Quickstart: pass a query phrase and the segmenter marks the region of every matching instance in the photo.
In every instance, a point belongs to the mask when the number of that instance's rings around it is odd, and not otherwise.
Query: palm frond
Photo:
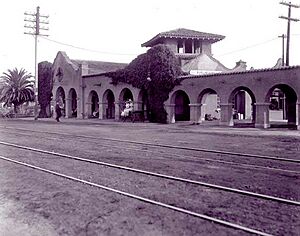
[[[8,70],[8,72],[4,72],[2,76],[0,76],[3,82],[3,88],[1,92],[1,96],[0,101],[5,102],[6,105],[11,104],[20,105],[28,101],[33,101],[34,99],[34,84],[32,80],[32,76],[29,72],[28,74],[25,69],[21,68],[21,70],[16,69],[15,67],[13,70]]]

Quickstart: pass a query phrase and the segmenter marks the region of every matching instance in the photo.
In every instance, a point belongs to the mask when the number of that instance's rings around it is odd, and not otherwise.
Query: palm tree
[[[0,88],[0,102],[4,102],[4,106],[10,106],[12,103],[14,106],[14,112],[17,113],[18,107],[24,103],[34,101],[34,81],[30,78],[34,77],[24,69],[22,68],[20,71],[16,68],[12,70],[8,70],[7,74],[4,72],[2,76],[0,76],[1,81],[2,79],[2,88]]]

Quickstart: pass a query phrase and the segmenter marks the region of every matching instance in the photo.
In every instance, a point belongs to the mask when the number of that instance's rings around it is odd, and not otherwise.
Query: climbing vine
[[[53,88],[52,80],[53,74],[52,67],[52,63],[45,61],[38,63],[38,99],[40,106],[41,110],[40,111],[39,117],[43,118],[48,116],[47,111],[47,109],[50,109],[50,104],[52,93],[52,86]],[[50,113],[49,110],[48,113]]]
[[[166,123],[167,119],[167,113],[164,108],[164,103],[168,98],[169,94],[175,86],[180,84],[179,75],[183,74],[178,59],[170,49],[170,48],[164,45],[156,45],[148,50],[146,53],[140,55],[136,58],[125,68],[105,74],[112,79],[112,84],[117,84],[121,82],[129,83],[133,86],[146,91],[148,96],[150,116],[149,119],[153,122]]]

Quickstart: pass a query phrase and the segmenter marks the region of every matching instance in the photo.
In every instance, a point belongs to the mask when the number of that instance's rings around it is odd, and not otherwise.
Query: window
[[[181,41],[179,41],[177,47],[177,53],[183,53],[183,42]]]
[[[185,43],[185,53],[193,53],[193,41],[191,40],[186,40]]]

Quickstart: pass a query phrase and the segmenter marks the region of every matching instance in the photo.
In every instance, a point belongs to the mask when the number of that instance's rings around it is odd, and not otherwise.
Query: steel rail
[[[168,148],[185,150],[194,151],[205,152],[210,153],[223,154],[237,156],[251,157],[256,158],[265,159],[276,160],[280,161],[300,163],[300,160],[293,159],[287,158],[274,157],[272,156],[260,155],[244,153],[233,152],[216,150],[206,149],[201,148],[185,147],[175,145],[155,144],[147,142],[142,142],[129,140],[125,140],[110,138],[101,138],[101,139],[118,142],[124,142],[129,143],[140,144],[149,146],[160,147]]]
[[[1,141],[0,140],[0,144],[13,147],[31,151],[39,152],[40,153],[53,155],[61,157],[94,164],[106,166],[108,167],[120,169],[133,172],[163,178],[178,181],[191,184],[194,184],[210,188],[212,188],[224,191],[231,192],[244,195],[267,200],[274,201],[286,204],[300,206],[300,202],[268,195],[237,189],[208,183],[179,177],[162,174],[143,170],[124,166],[109,163],[78,157],[60,153],[33,148],[26,146],[18,145]]]
[[[147,198],[136,195],[105,186],[81,179],[77,178],[57,172],[53,171],[33,165],[15,160],[7,157],[0,156],[0,159],[13,163],[31,168],[37,170],[50,174],[64,178],[70,180],[88,185],[116,193],[124,196],[155,205],[176,211],[182,213],[189,215],[206,220],[216,223],[239,230],[241,230],[249,233],[258,235],[263,236],[271,236],[273,235],[257,230],[253,229],[240,225],[226,221],[222,220],[206,215],[198,213],[182,208],[174,206],[164,203]]]
[[[300,160],[288,158],[282,158],[273,156],[261,155],[245,153],[234,152],[217,150],[201,148],[187,147],[179,146],[177,145],[157,144],[146,142],[136,141],[123,139],[109,138],[99,137],[84,135],[80,135],[61,133],[54,133],[56,132],[30,130],[22,128],[17,128],[4,126],[0,126],[1,127],[8,129],[12,129],[40,133],[47,133],[57,135],[71,136],[93,139],[98,139],[116,142],[130,143],[134,144],[150,146],[155,147],[160,147],[174,149],[178,149],[192,151],[201,152],[212,153],[230,155],[234,156],[253,157],[251,158],[266,159],[280,161],[286,162],[290,162],[300,164]]]
[[[236,166],[239,168],[254,169],[259,169],[271,171],[284,172],[296,174],[300,174],[300,171],[299,171],[277,168],[266,166],[249,164],[227,161],[216,159],[207,158],[199,157],[200,156],[195,157],[187,155],[176,154],[172,153],[173,157],[172,158],[171,156],[172,160],[175,155],[175,158],[186,160],[187,158],[192,159],[194,160],[195,158],[200,161],[211,162],[212,162]],[[125,147],[121,149],[123,150],[140,151],[144,152],[155,153],[162,153],[158,151],[148,150],[147,150],[139,148],[127,147]],[[109,145],[101,143],[100,146],[103,147],[112,147],[112,145]],[[31,136],[31,134],[25,133],[19,133],[15,132],[14,134],[20,134],[28,136]],[[43,137],[46,139],[53,140],[57,140],[58,138]],[[10,131],[3,131],[10,134],[12,134]],[[89,141],[83,141],[86,142],[91,143],[90,139]],[[94,141],[94,143],[98,144],[99,147],[99,143]]]

